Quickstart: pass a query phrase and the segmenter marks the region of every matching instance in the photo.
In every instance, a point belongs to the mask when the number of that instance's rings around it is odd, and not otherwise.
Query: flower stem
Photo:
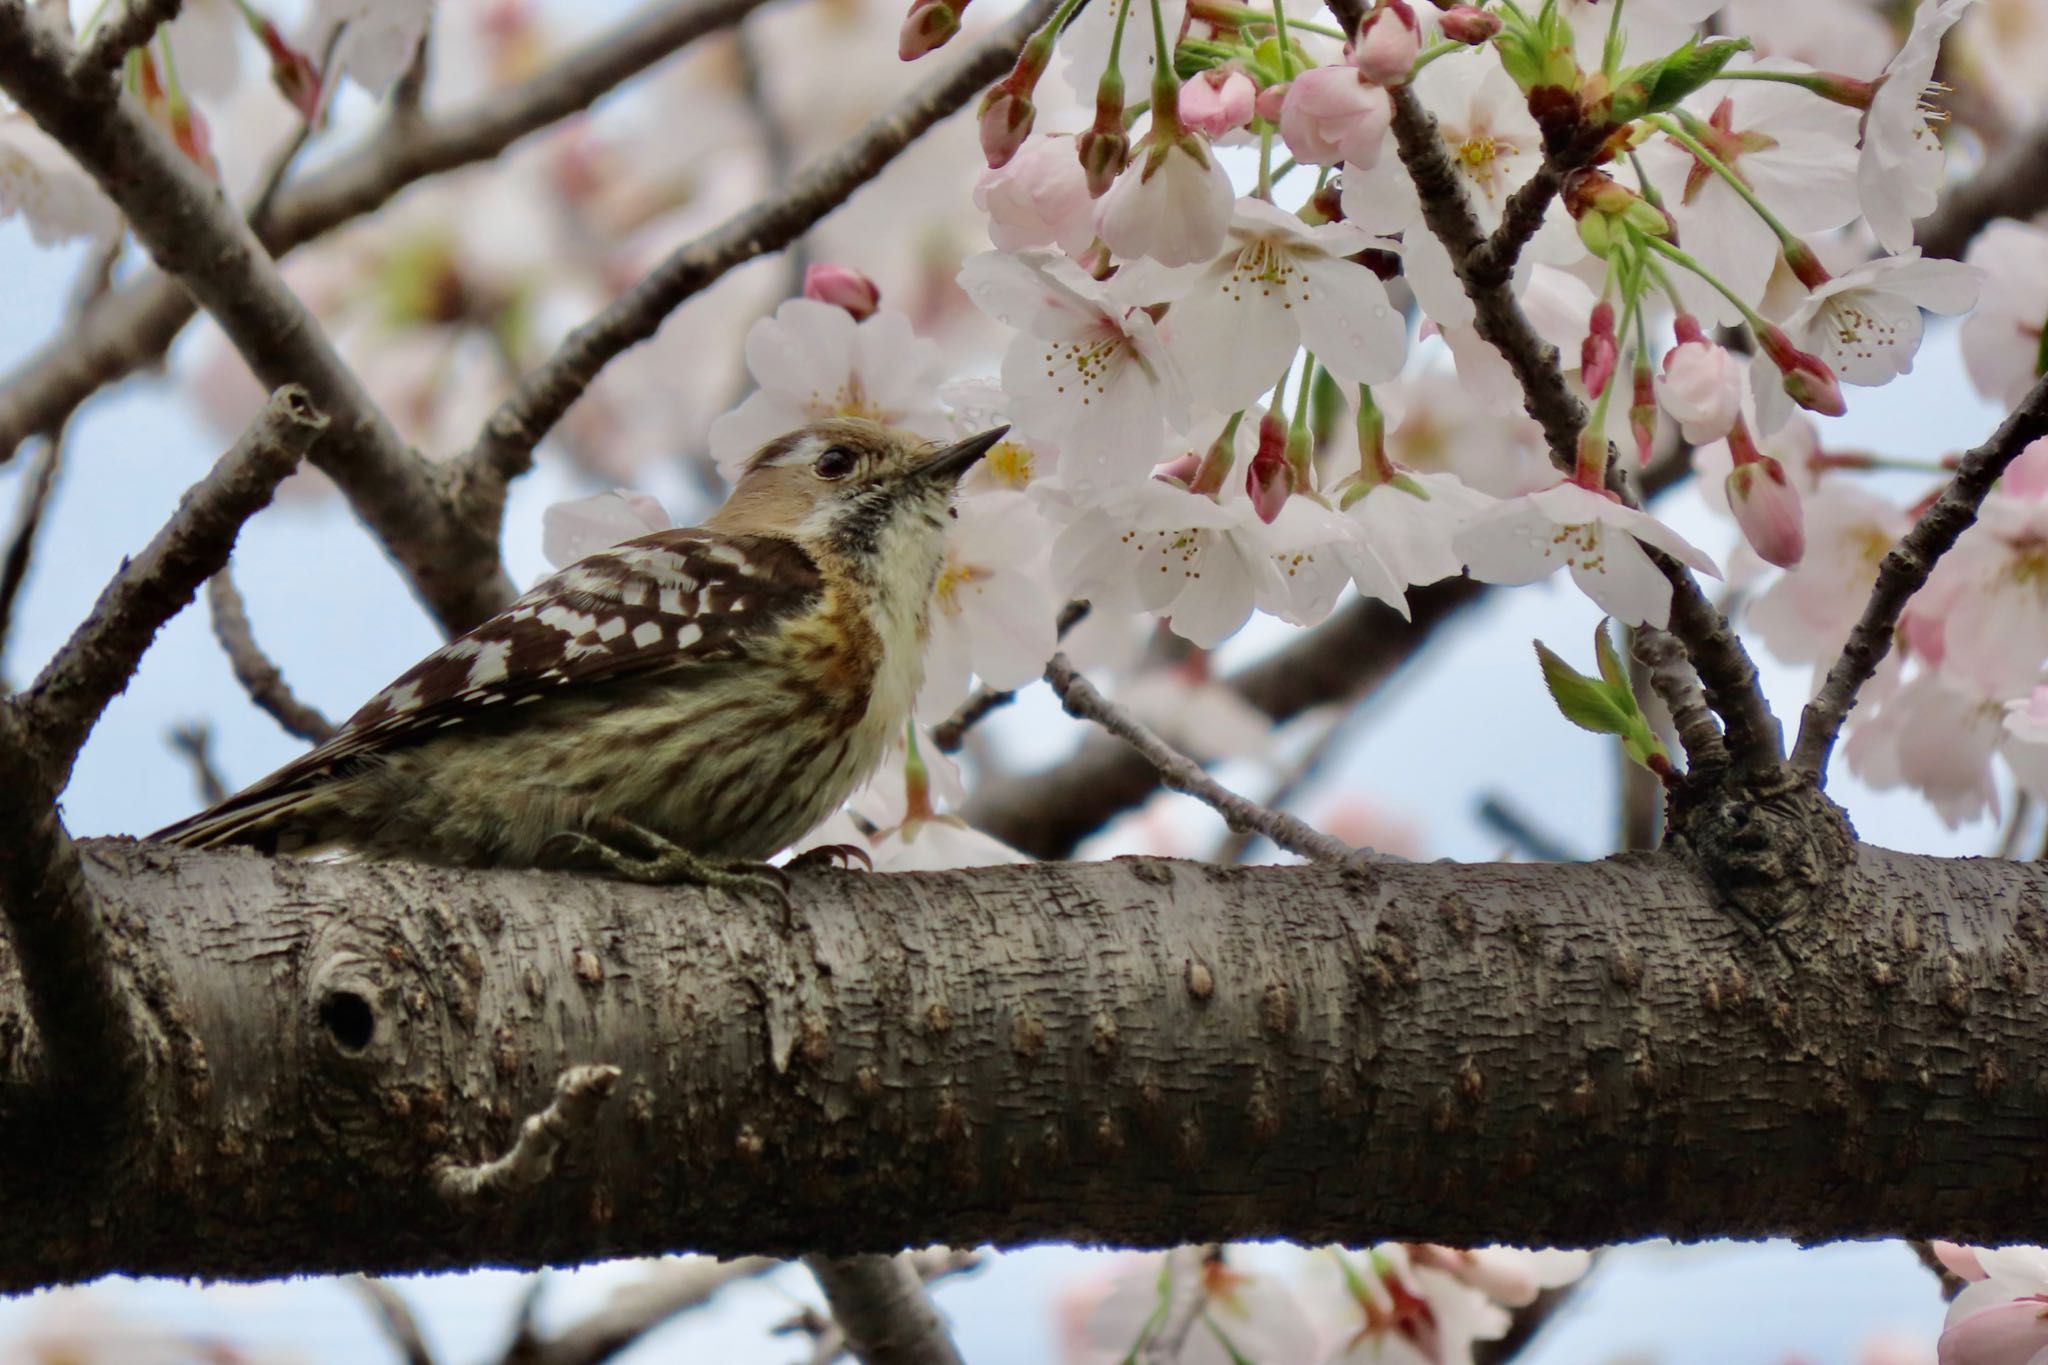
[[[1789,231],[1743,180],[1723,161],[1701,141],[1681,125],[1679,120],[1663,115],[1654,115],[1646,121],[1664,132],[1689,152],[1710,171],[1722,178],[1771,230],[1782,245],[1788,249],[1807,250],[1798,237]]]

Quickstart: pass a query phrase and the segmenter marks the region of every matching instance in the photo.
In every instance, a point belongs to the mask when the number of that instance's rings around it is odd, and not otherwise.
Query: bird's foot
[[[641,826],[622,824],[618,838],[608,839],[588,831],[563,831],[550,840],[546,850],[550,865],[594,871],[632,882],[659,885],[694,884],[737,893],[767,895],[789,910],[789,880],[781,870],[764,863],[721,858],[695,853]]]
[[[869,871],[874,871],[873,859],[867,849],[857,844],[837,843],[816,846],[805,850],[791,858],[784,866],[784,870],[808,870],[818,868],[835,868],[851,870],[856,861]]]

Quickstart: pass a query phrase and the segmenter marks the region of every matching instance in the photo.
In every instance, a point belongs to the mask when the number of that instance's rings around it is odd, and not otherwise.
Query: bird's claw
[[[786,870],[809,870],[819,868],[834,868],[851,870],[856,861],[868,871],[874,871],[873,859],[868,850],[858,844],[836,843],[815,846],[795,855],[784,865]]]

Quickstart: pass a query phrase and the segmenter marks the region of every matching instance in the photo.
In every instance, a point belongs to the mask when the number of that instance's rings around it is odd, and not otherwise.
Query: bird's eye
[[[823,452],[816,461],[815,472],[821,479],[838,480],[853,472],[857,464],[857,458],[853,452],[841,446],[834,446]]]

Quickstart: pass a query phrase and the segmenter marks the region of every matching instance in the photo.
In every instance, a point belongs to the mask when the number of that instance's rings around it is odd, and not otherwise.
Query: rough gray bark
[[[1986,860],[1937,860],[1860,847],[1807,912],[1765,934],[1744,926],[1676,854],[1634,855],[1589,865],[1226,868],[1147,860],[903,876],[800,874],[793,930],[770,904],[551,873],[466,874],[404,865],[322,866],[93,840],[83,865],[157,1033],[139,1124],[98,1155],[70,1141],[61,1101],[30,1087],[39,1060],[11,950],[0,946],[0,1291],[127,1271],[236,1277],[561,1262],[671,1250],[828,1254],[1053,1239],[1156,1245],[1262,1236],[1579,1244],[1644,1237],[1949,1235],[1988,1243],[2043,1239],[2048,867]],[[619,1086],[539,1188],[461,1207],[436,1194],[436,1171],[500,1156],[569,1067],[617,1065]]]

